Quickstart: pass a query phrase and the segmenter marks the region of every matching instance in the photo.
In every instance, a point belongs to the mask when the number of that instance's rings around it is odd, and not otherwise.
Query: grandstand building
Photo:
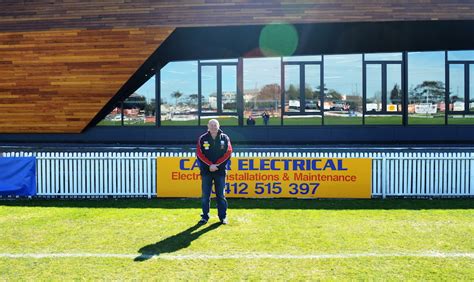
[[[145,1],[1,1],[0,34],[0,143],[13,143],[192,144],[211,118],[217,118],[235,143],[246,144],[415,144],[474,144],[474,2],[470,1],[334,1]],[[256,118],[256,126],[247,126],[246,120],[250,114]],[[266,126],[261,116],[265,111],[271,118]]]

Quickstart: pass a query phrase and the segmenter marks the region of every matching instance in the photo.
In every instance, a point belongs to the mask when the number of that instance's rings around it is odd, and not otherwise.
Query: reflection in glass
[[[448,124],[453,125],[451,124],[460,125],[470,125],[474,124],[474,115],[458,114],[450,114],[448,117]]]
[[[211,60],[200,60],[201,63],[237,63],[238,61],[238,59],[215,59]]]
[[[320,93],[321,89],[320,76],[320,70],[321,68],[319,64],[306,64],[305,67],[305,109],[304,107],[305,112],[320,112],[321,103],[320,102]]]
[[[474,61],[474,51],[448,51],[448,60],[465,60]]]
[[[121,126],[122,124],[121,106],[119,102],[118,104],[116,104],[112,111],[102,120],[96,125],[100,126]]]
[[[402,59],[402,53],[400,52],[398,53],[368,53],[364,56],[366,61],[401,61]]]
[[[204,113],[213,113],[213,112],[217,113],[217,66],[201,66],[201,111]]]
[[[283,57],[283,61],[286,62],[321,62],[322,58],[323,57],[319,55],[315,55],[313,56],[299,56]]]
[[[161,86],[160,84],[161,92],[161,126],[185,126],[198,125],[197,109],[198,107],[198,91],[197,68],[197,61],[185,61],[183,62],[174,62],[168,63],[165,67],[161,69]]]
[[[402,108],[401,101],[402,97],[401,86],[401,64],[384,64],[386,69],[384,78],[382,70],[383,65],[379,63],[375,64],[366,64],[366,105],[365,124],[372,125],[388,125],[393,124],[398,125],[402,125],[402,116],[400,115]],[[383,80],[386,84],[386,89],[383,89]]]
[[[281,81],[281,62],[280,58],[260,58],[256,59],[243,59],[244,98],[244,125],[253,125],[254,121],[256,126],[261,126],[265,125],[263,114],[268,113],[268,125],[281,125],[280,117],[281,89],[280,83]]]
[[[285,79],[285,112],[300,112],[300,65],[285,65],[284,69]]]
[[[378,112],[382,111],[382,65],[378,64],[367,64],[366,67],[366,113],[374,112]]]
[[[237,112],[237,66],[227,66],[223,65],[222,68],[222,112]]]
[[[465,100],[466,95],[469,99],[468,102],[468,107],[467,111],[474,111],[474,102],[473,98],[474,84],[473,65],[469,65],[469,93],[465,94],[465,71],[464,64],[449,64],[449,108],[452,113],[448,117],[448,124],[474,124],[474,115],[470,114],[466,114],[456,113],[457,112],[465,111],[466,102]]]
[[[408,54],[408,123],[411,124],[445,124],[445,112],[446,108],[444,100],[445,98],[445,52],[414,52]]]
[[[393,113],[397,112],[402,113],[402,101],[403,95],[401,85],[401,81],[402,77],[401,72],[401,64],[388,64],[387,67],[387,90],[386,88],[387,94],[387,101],[386,112]]]
[[[155,76],[154,76],[144,84],[125,100],[123,104],[123,113],[124,125],[129,126],[154,126],[155,124],[156,105],[155,100]]]
[[[322,119],[321,115],[315,115],[285,115],[283,121],[283,125],[303,126],[312,125],[322,125]]]
[[[474,65],[470,63],[469,68],[469,96],[468,94],[469,100],[469,111],[474,111]]]
[[[207,117],[201,117],[200,121],[200,125],[204,126],[208,126],[207,125],[210,119],[216,119],[218,120],[221,127],[230,126],[238,126],[238,116],[215,116],[209,117],[205,116]],[[225,131],[225,128],[222,129]]]
[[[449,111],[453,111],[456,112],[465,110],[465,95],[464,91],[465,87],[464,82],[464,64],[450,64],[449,67]]]
[[[327,90],[325,90],[326,95],[324,104],[325,114],[325,124],[332,125],[358,125],[362,124],[362,54],[354,55],[335,55],[325,56],[324,75],[324,79]]]

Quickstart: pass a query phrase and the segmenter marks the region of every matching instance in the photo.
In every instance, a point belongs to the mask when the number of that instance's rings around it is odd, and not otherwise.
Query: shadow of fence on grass
[[[382,199],[241,199],[229,198],[229,207],[232,209],[309,209],[332,210],[357,210],[366,209],[370,210],[379,209],[383,210],[402,209],[414,210],[431,209],[474,209],[474,202],[472,197],[470,198],[462,198],[406,199],[402,198]],[[0,206],[44,207],[69,208],[122,208],[165,209],[193,208],[200,209],[201,205],[200,199],[158,199],[128,198],[112,199],[108,198],[90,199],[59,199],[57,198],[45,199],[36,198],[32,199],[16,199],[0,198]]]

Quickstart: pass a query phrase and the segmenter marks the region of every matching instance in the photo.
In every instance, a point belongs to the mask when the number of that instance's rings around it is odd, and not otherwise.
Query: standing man
[[[267,126],[269,121],[270,116],[269,115],[265,110],[262,114],[263,122],[264,120],[264,125]]]
[[[227,201],[225,197],[226,166],[232,154],[232,146],[229,137],[220,130],[219,122],[215,119],[211,119],[208,123],[208,131],[199,137],[197,144],[197,150],[196,154],[199,161],[202,181],[202,212],[200,224],[206,224],[209,219],[210,204],[212,187],[214,182],[215,191],[217,199],[217,206],[219,219],[222,224],[227,224]]]

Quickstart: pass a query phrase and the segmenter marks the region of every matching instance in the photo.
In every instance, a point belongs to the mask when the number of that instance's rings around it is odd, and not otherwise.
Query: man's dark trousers
[[[223,175],[216,173],[211,173],[207,174],[201,174],[202,180],[202,218],[209,221],[209,216],[210,206],[212,187],[214,182],[217,201],[218,216],[221,221],[226,217],[227,205],[227,201],[225,197],[224,191],[225,187],[225,180],[226,176],[224,173]]]

